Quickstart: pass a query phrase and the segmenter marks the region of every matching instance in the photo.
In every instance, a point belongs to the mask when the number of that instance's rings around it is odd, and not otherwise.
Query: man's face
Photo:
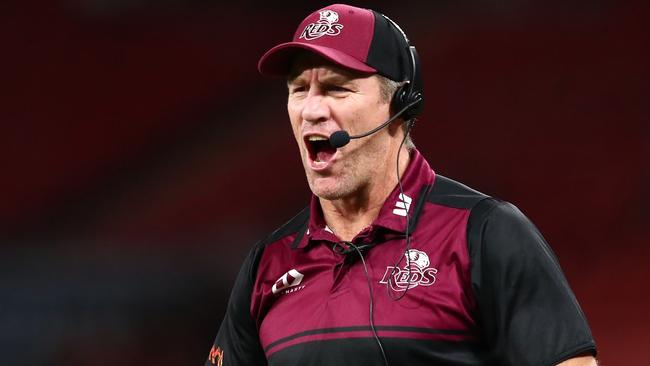
[[[352,141],[344,147],[337,150],[329,146],[329,136],[336,131],[345,130],[352,135],[362,133],[376,127],[389,118],[389,102],[381,97],[379,80],[377,76],[355,73],[338,67],[317,56],[298,57],[293,67],[288,82],[288,111],[294,135],[298,145],[309,185],[313,193],[322,198],[331,200],[349,197],[363,193],[388,178],[388,160],[391,156],[391,142],[394,138],[386,129],[367,137]]]

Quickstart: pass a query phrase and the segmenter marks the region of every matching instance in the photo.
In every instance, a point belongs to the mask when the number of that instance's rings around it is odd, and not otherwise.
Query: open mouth
[[[317,163],[325,163],[330,161],[333,157],[336,152],[336,148],[332,147],[328,138],[321,136],[312,135],[305,139],[306,144],[309,154],[311,160]]]

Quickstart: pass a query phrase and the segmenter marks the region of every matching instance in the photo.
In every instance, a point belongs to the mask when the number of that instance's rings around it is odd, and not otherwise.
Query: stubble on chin
[[[345,184],[350,180],[351,177],[344,175],[334,175],[334,174],[326,176],[306,170],[306,176],[309,187],[313,194],[322,199],[329,200],[336,200],[344,198],[352,194],[349,184]]]
[[[310,189],[312,193],[322,199],[331,200],[336,200],[344,197],[345,195],[340,186],[341,185],[340,178],[336,179],[331,177],[325,178],[312,173],[312,175],[308,174],[307,178]]]

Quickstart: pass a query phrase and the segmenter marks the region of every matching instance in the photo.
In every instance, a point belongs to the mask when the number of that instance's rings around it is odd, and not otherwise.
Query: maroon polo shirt
[[[511,204],[492,198],[435,173],[417,150],[412,150],[409,165],[402,179],[403,193],[396,187],[386,200],[376,220],[349,243],[342,242],[326,225],[318,199],[314,195],[308,207],[264,240],[255,245],[243,265],[232,292],[227,311],[206,365],[352,365],[384,363],[370,325],[369,310],[372,289],[374,328],[383,345],[390,365],[553,365],[578,354],[595,352],[595,345],[585,318],[563,275],[554,255],[534,225]],[[405,240],[407,211],[409,218],[409,245]]]

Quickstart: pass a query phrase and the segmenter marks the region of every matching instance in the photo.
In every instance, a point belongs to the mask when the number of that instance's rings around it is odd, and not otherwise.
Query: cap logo
[[[319,12],[320,18],[317,22],[308,24],[304,29],[299,38],[299,39],[312,40],[319,38],[325,35],[334,36],[340,34],[343,25],[339,23],[338,24],[339,16],[337,12],[330,10],[324,10]]]

